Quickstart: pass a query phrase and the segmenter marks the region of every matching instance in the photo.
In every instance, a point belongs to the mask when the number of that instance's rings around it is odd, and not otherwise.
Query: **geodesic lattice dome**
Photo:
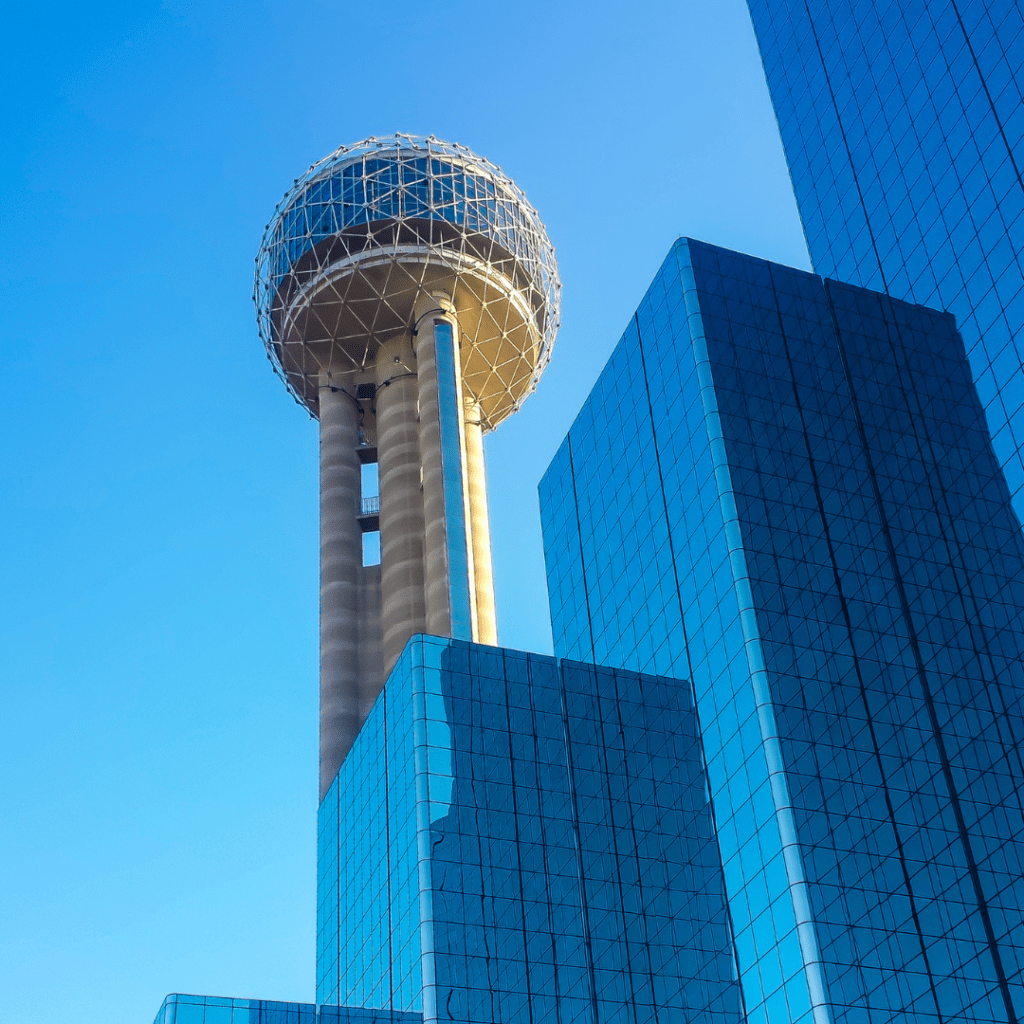
[[[491,428],[520,406],[549,362],[559,320],[560,285],[554,251],[539,216],[521,191],[500,169],[460,145],[399,134],[342,147],[309,169],[284,196],[266,230],[257,259],[255,294],[259,331],[272,364],[295,398],[316,416],[319,373],[326,371],[342,379],[370,369],[379,346],[392,335],[413,328],[413,306],[423,294],[443,294],[454,302],[461,332],[464,387],[481,405],[486,424]]]

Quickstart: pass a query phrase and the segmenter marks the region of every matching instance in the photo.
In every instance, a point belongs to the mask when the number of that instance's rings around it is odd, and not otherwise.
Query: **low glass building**
[[[690,680],[714,812],[745,1009],[750,1022],[1015,1021],[1024,1013],[1024,764],[1024,545],[953,316],[682,238],[665,261],[540,485],[556,655]]]
[[[719,861],[688,686],[677,681],[452,640],[420,636],[409,642],[320,808],[317,1002],[421,1014],[424,1020],[522,1024],[701,1021],[735,1024],[741,1015]]]
[[[289,1002],[180,994],[171,994],[166,997],[153,1024],[422,1024],[422,1017],[417,1014],[404,1014],[385,1011]]]

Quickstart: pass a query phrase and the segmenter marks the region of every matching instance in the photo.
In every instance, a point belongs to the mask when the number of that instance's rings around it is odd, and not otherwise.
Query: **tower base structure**
[[[321,372],[319,385],[321,573],[320,606],[321,665],[320,782],[322,797],[354,741],[386,678],[412,634],[426,633],[491,644],[497,641],[483,446],[484,414],[465,384],[459,318],[452,300],[442,292],[422,293],[413,306],[410,327],[384,341],[371,368],[357,371],[335,369]],[[361,534],[379,529],[380,565],[364,565]],[[364,467],[377,464],[379,495],[365,497],[361,486]]]

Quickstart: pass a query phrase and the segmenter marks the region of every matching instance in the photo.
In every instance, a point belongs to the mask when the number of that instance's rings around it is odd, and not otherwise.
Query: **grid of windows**
[[[422,1012],[424,1019],[505,1024],[635,1024],[701,1019],[711,1024],[737,1024],[741,1016],[719,862],[699,754],[697,730],[686,685],[672,679],[606,669],[438,638],[413,638],[321,806],[320,1001]],[[388,944],[381,916],[390,913],[394,935],[417,936],[417,942]],[[387,773],[408,764],[409,776],[397,784]],[[386,850],[388,878],[376,867]],[[381,750],[359,747],[379,736]]]
[[[1024,318],[1024,10],[1015,0],[936,0],[912,5],[896,0],[748,0],[814,266],[819,273],[953,312],[958,320],[999,457],[1021,516],[1024,505],[1024,347],[1020,341]]]
[[[751,1021],[794,1022],[814,1011],[817,1020],[1009,1021],[1022,1015],[1024,804],[1020,743],[1024,736],[1024,545],[951,316],[683,239],[664,264],[540,486],[556,653],[692,679],[747,1012]]]

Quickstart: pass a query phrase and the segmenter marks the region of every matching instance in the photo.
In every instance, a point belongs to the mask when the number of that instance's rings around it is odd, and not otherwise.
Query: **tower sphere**
[[[521,406],[549,361],[559,321],[560,285],[553,247],[539,216],[520,189],[494,165],[464,147],[434,138],[396,134],[337,149],[298,178],[275,210],[257,257],[255,298],[260,334],[273,366],[295,398],[315,416],[319,414],[318,383],[326,372],[339,386],[358,385],[384,342],[400,333],[416,333],[414,309],[427,295],[456,314],[459,323],[463,386],[480,407],[485,428],[491,429]]]

